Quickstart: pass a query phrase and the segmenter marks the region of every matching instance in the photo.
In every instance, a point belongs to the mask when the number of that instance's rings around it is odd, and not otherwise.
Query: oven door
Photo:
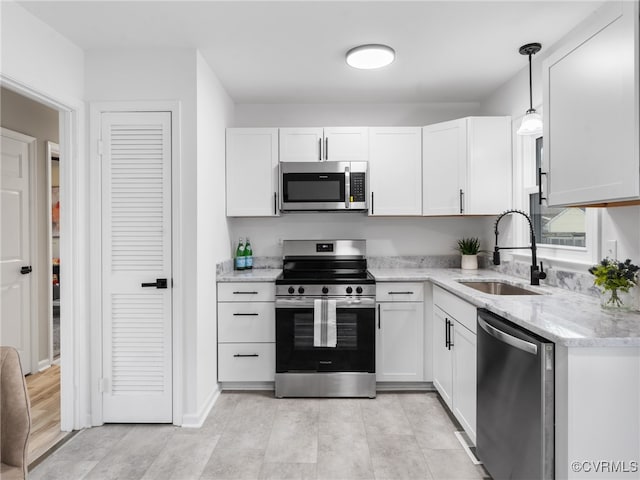
[[[276,373],[321,372],[358,372],[375,373],[375,299],[338,299],[336,311],[337,341],[336,347],[313,347],[314,315],[313,298],[297,299],[276,299]]]

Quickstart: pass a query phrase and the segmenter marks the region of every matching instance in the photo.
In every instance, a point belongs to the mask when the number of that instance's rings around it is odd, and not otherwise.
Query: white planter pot
[[[477,270],[478,268],[478,264],[477,255],[462,255],[461,258],[461,268],[467,270]]]

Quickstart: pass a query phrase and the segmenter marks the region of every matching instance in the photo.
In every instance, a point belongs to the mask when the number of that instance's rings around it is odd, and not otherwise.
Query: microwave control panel
[[[350,186],[351,202],[365,202],[366,198],[365,173],[356,172],[352,172],[350,176]]]

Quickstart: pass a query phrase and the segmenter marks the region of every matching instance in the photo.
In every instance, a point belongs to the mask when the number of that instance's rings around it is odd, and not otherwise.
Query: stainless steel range
[[[275,396],[282,397],[375,397],[375,280],[367,270],[365,240],[302,241],[284,241],[283,273],[276,280],[276,357]]]

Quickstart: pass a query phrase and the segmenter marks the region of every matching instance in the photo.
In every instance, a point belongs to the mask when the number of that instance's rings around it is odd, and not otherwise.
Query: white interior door
[[[30,170],[33,166],[32,154],[29,147],[36,139],[2,128],[0,153],[1,152],[0,175],[1,180],[0,251],[1,280],[0,293],[1,316],[0,325],[0,341],[3,345],[15,347],[19,352],[24,374],[31,372],[31,300],[32,296],[31,249]]]
[[[171,241],[171,112],[124,112],[101,114],[102,177],[102,228],[103,394],[103,422],[163,423],[172,421],[172,348]]]

